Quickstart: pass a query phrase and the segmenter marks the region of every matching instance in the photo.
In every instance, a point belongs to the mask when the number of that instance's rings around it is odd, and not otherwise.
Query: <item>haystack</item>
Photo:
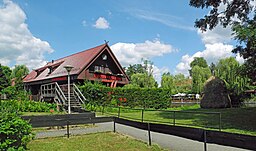
[[[229,95],[227,91],[227,89],[226,85],[224,81],[216,77],[212,76],[207,80],[205,85],[204,88],[204,94],[203,96],[200,104],[201,108],[227,108],[231,107],[231,101]]]

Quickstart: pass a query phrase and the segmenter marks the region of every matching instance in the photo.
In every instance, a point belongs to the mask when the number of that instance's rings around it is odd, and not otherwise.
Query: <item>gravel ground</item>
[[[204,144],[201,142],[191,140],[171,135],[163,134],[159,133],[151,132],[152,143],[155,143],[159,145],[163,148],[174,151],[203,151],[204,149]],[[78,135],[91,133],[102,132],[113,131],[113,122],[109,122],[105,123],[102,123],[94,125],[96,126],[85,128],[76,128],[70,129],[71,136],[72,135]],[[119,133],[125,134],[144,141],[148,143],[148,132],[144,130],[142,130],[124,125],[116,124],[116,131]],[[62,129],[64,130],[52,130],[46,131],[36,132],[36,138],[54,137],[59,136],[63,136],[67,134],[67,129]],[[207,143],[207,151],[246,151],[245,149],[241,149],[232,147],[225,146]]]

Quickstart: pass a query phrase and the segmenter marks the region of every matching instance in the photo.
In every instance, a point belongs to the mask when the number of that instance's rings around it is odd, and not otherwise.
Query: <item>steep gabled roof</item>
[[[96,56],[97,56],[103,51],[105,47],[108,47],[109,48],[107,44],[103,44],[98,46],[72,55],[56,60],[55,60],[52,62],[47,63],[45,66],[34,70],[24,78],[23,82],[27,83],[28,82],[32,82],[37,81],[54,78],[58,77],[62,77],[67,75],[67,71],[65,70],[64,66],[69,65],[73,66],[74,68],[71,70],[70,75],[77,75],[89,64],[94,60]],[[49,69],[47,68],[51,68],[54,70],[50,73],[49,74]],[[120,65],[119,62],[118,65]]]

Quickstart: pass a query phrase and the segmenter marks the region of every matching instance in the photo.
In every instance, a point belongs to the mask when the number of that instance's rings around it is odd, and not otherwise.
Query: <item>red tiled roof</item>
[[[55,62],[50,62],[45,65],[45,66],[34,70],[23,79],[23,82],[27,83],[28,82],[38,81],[58,77],[66,76],[67,74],[67,72],[64,66],[69,65],[73,66],[74,68],[71,70],[70,75],[72,75],[79,74],[93,59],[98,53],[104,49],[107,44],[103,44],[96,47],[77,53],[54,61]],[[56,67],[56,69],[50,74],[48,74],[49,70],[46,69],[49,67]],[[38,75],[37,77],[37,72],[42,72]]]

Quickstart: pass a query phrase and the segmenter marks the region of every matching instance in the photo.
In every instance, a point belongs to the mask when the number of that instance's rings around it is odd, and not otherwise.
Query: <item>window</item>
[[[94,72],[104,73],[104,67],[100,66],[95,66],[94,68]]]

